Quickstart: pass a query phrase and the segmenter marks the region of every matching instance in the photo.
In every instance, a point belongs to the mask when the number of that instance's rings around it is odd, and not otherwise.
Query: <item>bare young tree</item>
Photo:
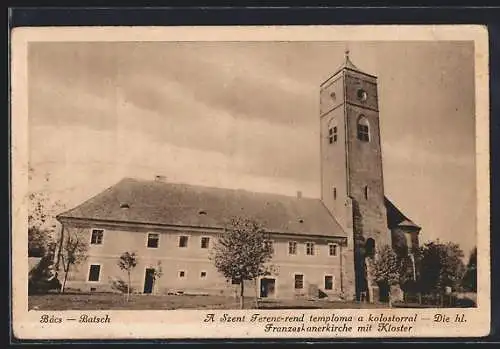
[[[214,252],[211,257],[217,270],[226,278],[234,281],[240,285],[240,308],[244,309],[244,282],[248,280],[254,280],[260,276],[268,275],[270,269],[266,265],[272,258],[273,250],[272,245],[267,243],[269,236],[257,222],[248,218],[234,217],[214,245]]]
[[[138,260],[136,253],[134,252],[131,253],[127,251],[122,254],[118,262],[118,267],[119,265],[120,269],[127,272],[128,279],[127,288],[127,300],[128,302],[130,297],[131,283],[131,271],[137,266]]]
[[[158,283],[159,279],[163,276],[163,270],[161,261],[159,261],[158,260],[157,265],[154,269],[153,278],[154,285],[154,289],[155,293],[158,293]]]
[[[88,237],[83,228],[76,228],[74,229],[68,229],[67,233],[61,237],[61,248],[59,252],[64,273],[64,277],[61,289],[61,293],[64,293],[66,282],[69,274],[72,267],[81,263],[87,259],[88,245]]]

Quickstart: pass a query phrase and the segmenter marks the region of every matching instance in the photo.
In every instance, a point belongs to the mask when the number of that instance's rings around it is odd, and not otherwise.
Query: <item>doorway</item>
[[[386,282],[380,282],[379,284],[378,282],[379,290],[379,301],[382,302],[388,302],[389,300],[390,291],[390,287],[388,283]]]
[[[274,297],[275,295],[275,290],[276,282],[274,278],[262,278],[260,281],[260,297],[263,298]]]
[[[373,257],[375,253],[375,248],[376,248],[375,244],[375,240],[372,238],[368,238],[365,245],[365,257]]]
[[[145,276],[144,287],[143,293],[147,294],[151,294],[153,290],[154,278],[155,269],[153,268],[147,268],[145,272]]]

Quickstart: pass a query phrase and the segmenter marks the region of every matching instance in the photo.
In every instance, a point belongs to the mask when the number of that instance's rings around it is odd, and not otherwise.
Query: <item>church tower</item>
[[[372,300],[376,299],[378,291],[372,277],[366,257],[372,256],[378,247],[391,243],[390,235],[387,224],[387,214],[384,199],[384,192],[377,89],[377,78],[360,70],[351,61],[347,50],[344,63],[331,77],[321,84],[320,90],[321,196],[323,202],[348,234],[348,245],[343,252],[345,280],[351,282],[353,291],[358,299],[366,297]]]

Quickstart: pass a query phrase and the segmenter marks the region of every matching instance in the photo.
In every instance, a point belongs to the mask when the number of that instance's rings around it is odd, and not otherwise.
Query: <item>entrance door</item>
[[[152,293],[153,289],[154,277],[153,279],[155,269],[151,268],[147,268],[145,272],[144,290],[142,291],[146,294],[148,294]]]
[[[275,279],[269,278],[262,278],[260,284],[261,284],[260,291],[260,296],[261,298],[274,297],[275,293]]]
[[[389,300],[390,288],[387,282],[381,282],[378,284],[379,288],[379,301],[382,302],[388,302]]]

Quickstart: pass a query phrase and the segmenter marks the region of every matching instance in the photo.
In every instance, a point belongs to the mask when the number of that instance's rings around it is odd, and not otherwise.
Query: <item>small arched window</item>
[[[357,127],[357,135],[358,139],[365,142],[369,142],[370,140],[370,129],[368,120],[365,116],[361,116],[358,120]]]
[[[333,143],[337,142],[338,138],[338,127],[335,119],[332,119],[332,120],[329,125],[328,130],[328,136],[329,144],[333,144]]]
[[[365,200],[367,200],[369,195],[369,190],[368,186],[365,186],[364,189],[364,194]]]
[[[333,197],[335,201],[337,198],[337,191],[336,187],[333,187]]]

